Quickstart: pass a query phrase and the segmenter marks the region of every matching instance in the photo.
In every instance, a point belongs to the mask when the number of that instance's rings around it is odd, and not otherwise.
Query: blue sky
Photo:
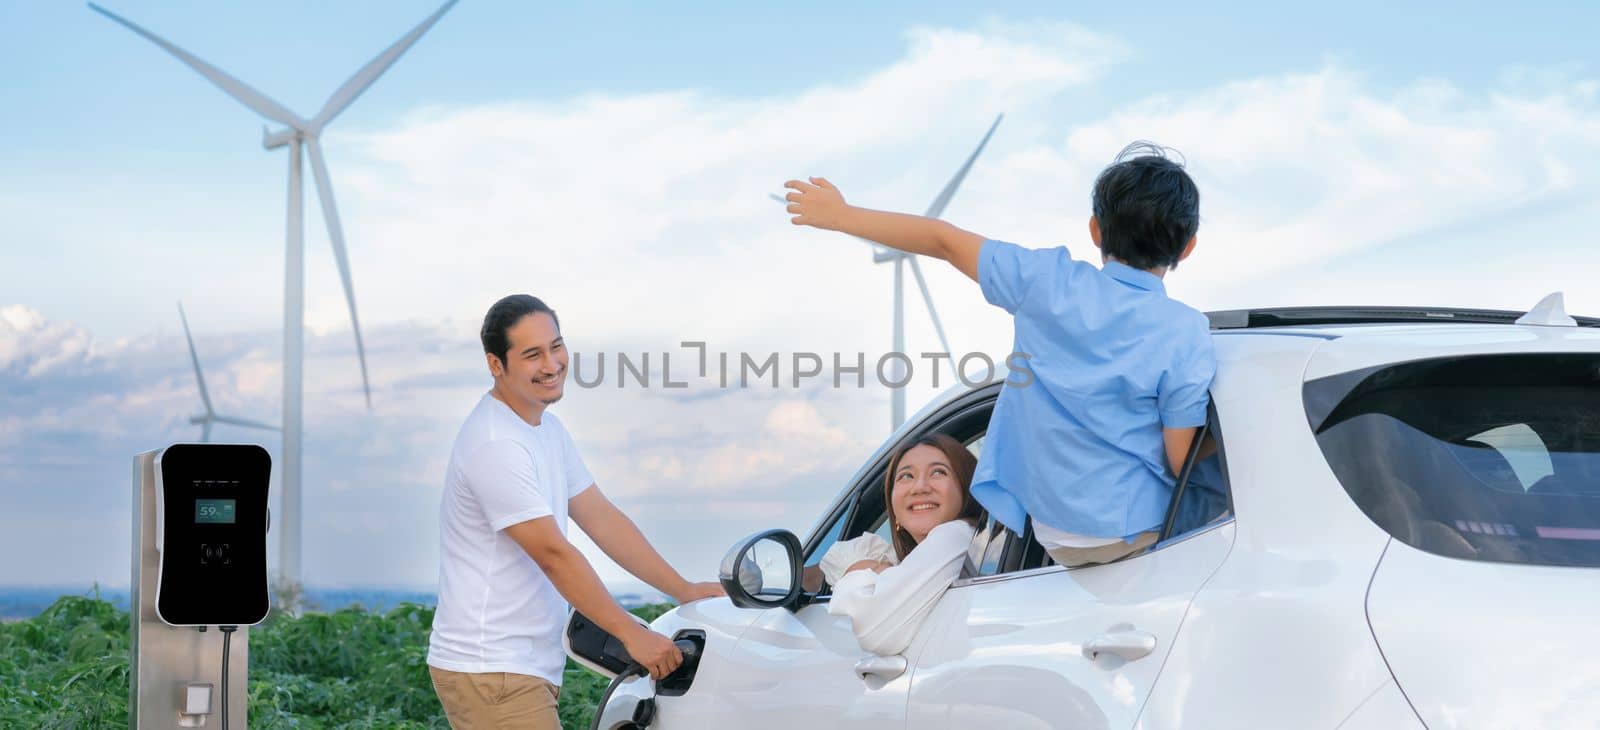
[[[504,292],[535,291],[555,303],[577,351],[659,352],[695,338],[723,351],[883,352],[889,332],[889,274],[851,241],[792,229],[765,195],[789,176],[826,173],[857,203],[912,210],[924,208],[998,111],[1009,115],[947,214],[959,224],[1033,245],[1081,246],[1089,180],[1126,141],[1149,137],[1183,149],[1203,192],[1201,250],[1168,283],[1173,294],[1201,308],[1360,302],[1525,308],[1547,291],[1564,289],[1575,312],[1600,313],[1592,226],[1600,204],[1600,106],[1592,38],[1600,7],[1585,3],[1531,5],[1352,3],[1313,8],[1267,3],[1143,6],[1137,14],[1109,3],[937,3],[546,6],[465,0],[327,131],[324,141],[345,227],[374,376],[374,410],[362,408],[348,323],[314,195],[307,198],[307,580],[322,585],[429,582],[435,565],[434,520],[443,459],[456,425],[485,386],[473,333],[484,308]],[[0,556],[0,583],[126,583],[126,466],[133,453],[197,435],[186,416],[200,407],[173,309],[185,301],[215,398],[236,416],[278,421],[285,159],[260,147],[261,120],[155,47],[77,3],[0,3],[0,64],[14,70],[0,86],[0,132],[7,140],[0,185]],[[738,536],[770,525],[802,529],[885,434],[887,392],[820,388],[722,391],[699,386],[686,394],[576,389],[559,408],[605,487],[687,572],[708,578],[723,548]],[[163,3],[109,0],[106,5],[309,116],[348,75],[437,7],[430,2]],[[956,351],[1006,352],[1009,326],[960,275],[929,265],[929,280]],[[19,559],[33,542],[67,533],[77,544],[49,566]],[[932,332],[915,297],[906,303],[911,350],[933,349]],[[909,397],[914,408],[936,391],[920,381]]]

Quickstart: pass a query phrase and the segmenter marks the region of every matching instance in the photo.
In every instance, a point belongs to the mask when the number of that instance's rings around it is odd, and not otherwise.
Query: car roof
[[[1424,358],[1487,354],[1550,352],[1600,352],[1600,318],[1567,316],[1562,309],[1560,295],[1552,295],[1536,307],[1533,314],[1503,310],[1385,307],[1303,307],[1216,311],[1207,313],[1219,349],[1238,358],[1267,345],[1263,338],[1297,337],[1324,340],[1322,344],[1308,349],[1309,361],[1304,374],[1307,380],[1343,372]]]
[[[1206,313],[1219,347],[1242,357],[1273,339],[1289,337],[1331,341],[1326,347],[1307,347],[1307,356],[1317,353],[1305,376],[1309,379],[1369,366],[1443,355],[1491,352],[1600,351],[1600,317],[1573,316],[1574,326],[1515,324],[1526,312],[1460,308],[1331,306],[1323,307],[1285,307],[1211,311]],[[931,413],[979,390],[992,389],[991,398],[1010,374],[1003,359],[998,361],[987,382],[956,383],[925,403],[884,445],[892,443]]]
[[[1291,327],[1309,327],[1321,330],[1359,326],[1435,324],[1513,325],[1529,313],[1515,311],[1460,308],[1409,307],[1324,306],[1320,307],[1284,307],[1210,311],[1206,315],[1214,331]],[[1600,327],[1600,318],[1576,316],[1571,318],[1575,327]],[[1552,307],[1557,316],[1566,318],[1559,295],[1551,295],[1541,306],[1553,300]]]

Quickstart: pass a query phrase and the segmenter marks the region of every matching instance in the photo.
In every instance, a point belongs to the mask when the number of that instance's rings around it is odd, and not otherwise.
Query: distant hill
[[[67,587],[10,587],[0,586],[0,620],[11,620],[33,618],[63,595],[96,596],[95,588]],[[128,592],[124,589],[101,589],[98,594],[100,598],[113,604],[120,610],[128,611]]]

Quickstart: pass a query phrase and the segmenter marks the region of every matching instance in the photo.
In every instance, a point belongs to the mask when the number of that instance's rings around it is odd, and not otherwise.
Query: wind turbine
[[[285,579],[298,585],[301,572],[301,515],[304,279],[302,149],[309,154],[316,188],[350,312],[367,404],[371,408],[370,386],[343,234],[319,140],[324,128],[370,86],[457,2],[450,0],[371,61],[335,91],[315,116],[305,120],[255,89],[154,34],[92,2],[89,7],[161,47],[235,99],[267,119],[286,126],[275,133],[263,128],[263,146],[267,149],[290,147],[285,268],[282,487],[280,574]]]
[[[859,239],[872,247],[874,263],[894,263],[893,352],[904,353],[904,268],[908,264],[918,286],[940,343],[946,355],[953,377],[958,377],[956,365],[916,255],[890,248],[866,239]],[[925,217],[936,218],[941,215],[1004,117],[1003,113],[998,115],[976,148],[926,210]],[[891,429],[896,429],[906,420],[904,388],[891,388]],[[897,359],[894,363],[893,381],[900,382],[905,376],[901,361]],[[786,198],[775,194],[769,194],[775,201],[786,206],[790,203]]]
[[[203,414],[191,416],[190,423],[202,425],[201,443],[208,443],[213,423],[222,423],[251,428],[276,431],[281,429],[270,424],[227,416],[218,415],[215,411],[205,382],[195,346],[182,305],[180,302],[178,307],[201,398],[205,409]]]

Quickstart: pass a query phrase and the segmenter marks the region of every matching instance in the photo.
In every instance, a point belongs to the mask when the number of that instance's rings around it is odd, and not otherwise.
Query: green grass
[[[356,608],[293,617],[276,615],[249,632],[249,718],[251,728],[448,728],[424,664],[433,608],[404,604],[382,615]],[[128,727],[129,615],[97,597],[65,596],[34,619],[0,624],[0,728],[123,728]],[[566,730],[587,729],[606,681],[568,661],[563,680],[559,714]],[[633,611],[651,621],[671,606],[653,605]]]

